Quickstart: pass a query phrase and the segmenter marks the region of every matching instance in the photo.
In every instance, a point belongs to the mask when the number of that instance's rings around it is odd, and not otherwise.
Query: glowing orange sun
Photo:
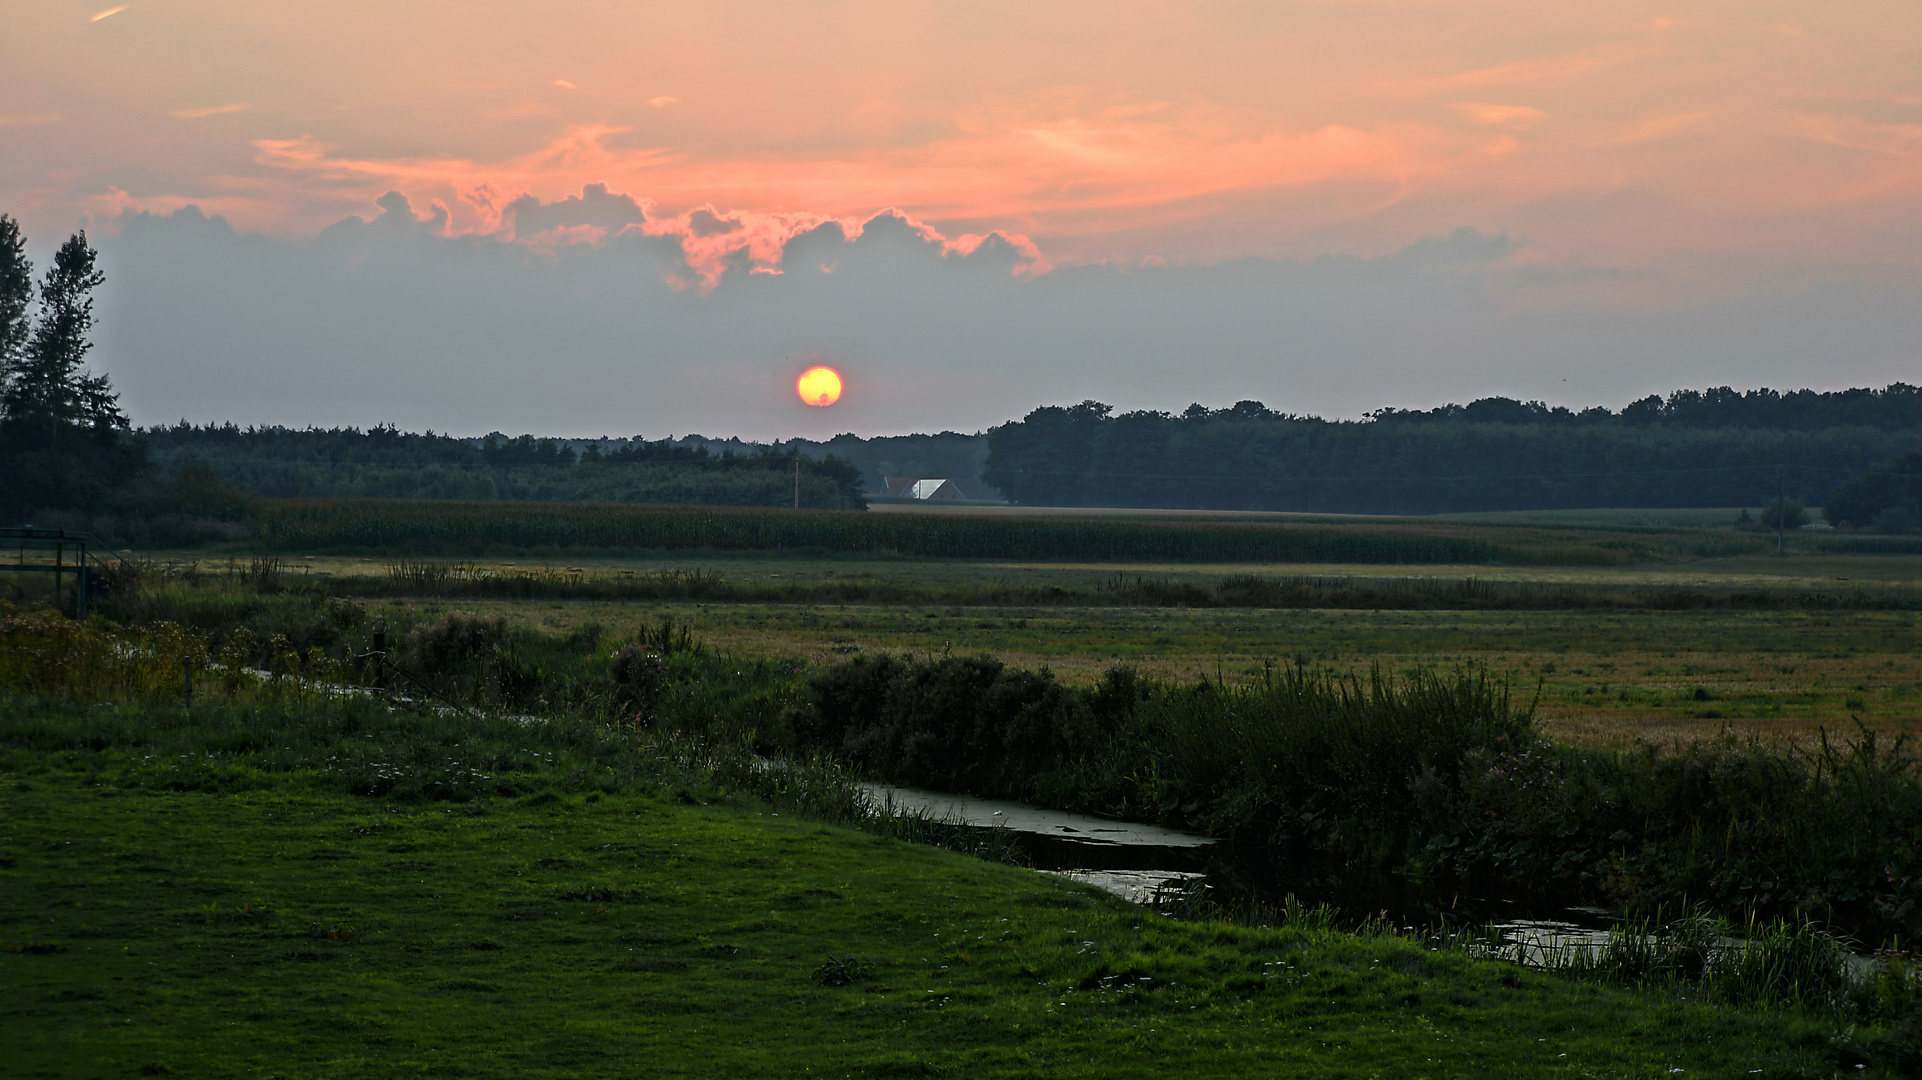
[[[800,399],[810,406],[825,407],[834,404],[842,394],[842,380],[840,374],[831,367],[817,366],[806,370],[797,380],[796,389]]]

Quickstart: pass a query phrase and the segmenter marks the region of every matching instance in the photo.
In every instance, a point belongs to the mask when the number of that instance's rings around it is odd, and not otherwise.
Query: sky
[[[111,375],[136,423],[222,420],[560,434],[791,436],[987,428],[1042,404],[1098,399],[1125,410],[1262,400],[1275,409],[1340,417],[1496,395],[1609,406],[1683,386],[1876,387],[1922,371],[1922,7],[1909,0],[1567,4],[1443,0],[1289,3],[421,2],[238,3],[233,0],[12,0],[0,20],[0,211],[20,219],[40,260],[71,230],[86,228],[107,272],[95,366]],[[845,396],[825,410],[801,404],[791,380],[814,362],[843,370]]]

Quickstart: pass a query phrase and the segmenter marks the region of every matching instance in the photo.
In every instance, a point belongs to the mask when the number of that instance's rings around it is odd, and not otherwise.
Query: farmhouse
[[[964,497],[960,490],[949,480],[940,478],[917,479],[909,477],[890,477],[884,478],[890,495],[929,501],[962,501]]]

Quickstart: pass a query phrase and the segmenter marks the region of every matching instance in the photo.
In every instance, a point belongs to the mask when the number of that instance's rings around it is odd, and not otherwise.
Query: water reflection
[[[1008,800],[986,799],[883,784],[862,785],[877,806],[925,813],[936,819],[974,827],[1008,829],[1018,837],[1026,861],[1035,869],[1079,880],[1138,904],[1150,901],[1157,890],[1204,879],[1214,839],[1151,825],[1116,821],[1079,814],[1044,809]]]

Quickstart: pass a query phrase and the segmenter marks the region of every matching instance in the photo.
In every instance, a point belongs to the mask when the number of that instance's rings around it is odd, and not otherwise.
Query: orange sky
[[[1922,173],[1922,5],[1906,0],[1843,4],[1439,2],[1303,3],[652,3],[602,2],[241,3],[236,0],[12,0],[0,22],[0,204],[39,237],[83,223],[108,232],[120,211],[197,205],[245,230],[307,235],[397,189],[424,211],[439,202],[451,231],[497,232],[503,205],[524,192],[550,201],[599,182],[651,205],[657,230],[686,231],[687,212],[706,205],[755,225],[765,257],[795,228],[896,206],[952,240],[996,230],[1033,239],[1032,270],[1078,262],[1375,254],[1466,225],[1521,239],[1519,261],[1701,274],[1701,288],[1729,266],[1904,273],[1917,269]]]

